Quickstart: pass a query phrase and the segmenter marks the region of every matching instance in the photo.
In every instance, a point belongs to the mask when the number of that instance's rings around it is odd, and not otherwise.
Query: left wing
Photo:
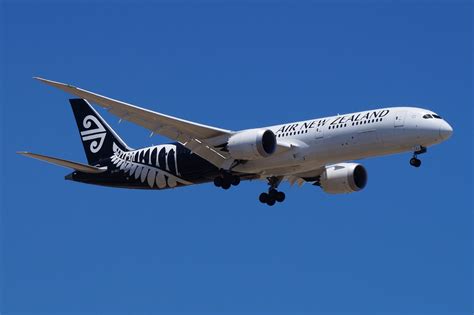
[[[40,160],[56,165],[64,167],[69,168],[85,173],[89,173],[93,174],[105,172],[108,169],[105,167],[101,167],[101,168],[81,163],[71,161],[57,158],[44,155],[36,154],[34,153],[21,151],[17,153],[28,157]]]
[[[122,119],[135,123],[149,130],[154,134],[159,134],[179,142],[198,155],[220,168],[224,168],[234,161],[228,153],[219,151],[212,146],[225,143],[232,134],[232,131],[209,126],[192,122],[182,119],[149,110],[123,102],[116,100],[66,84],[37,77],[34,78],[46,84],[60,89],[66,92],[91,101],[106,109],[112,114],[117,116]]]

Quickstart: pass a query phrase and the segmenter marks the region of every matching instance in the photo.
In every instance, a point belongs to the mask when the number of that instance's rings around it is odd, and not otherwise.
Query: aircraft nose
[[[453,129],[452,128],[448,123],[443,121],[443,123],[439,130],[440,137],[445,140],[446,140],[451,137],[452,133],[453,133]]]

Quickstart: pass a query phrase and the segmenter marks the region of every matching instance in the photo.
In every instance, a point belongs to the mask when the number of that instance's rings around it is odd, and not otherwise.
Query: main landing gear
[[[285,199],[285,193],[277,190],[278,186],[282,180],[284,178],[280,177],[269,177],[268,179],[268,183],[270,187],[267,194],[264,192],[260,194],[259,199],[260,203],[265,203],[270,206],[272,206],[277,202],[283,202]]]
[[[422,146],[418,146],[420,147],[417,147],[415,153],[414,151],[413,157],[409,160],[410,165],[417,168],[421,166],[421,160],[420,160],[416,157],[420,154],[426,153],[427,152],[427,148]]]
[[[240,177],[226,172],[227,173],[223,173],[215,178],[214,179],[214,183],[216,187],[220,187],[225,190],[229,189],[232,186],[236,186],[240,184]]]

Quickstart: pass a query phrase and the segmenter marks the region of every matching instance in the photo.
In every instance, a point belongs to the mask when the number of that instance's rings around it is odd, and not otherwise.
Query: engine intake
[[[320,183],[321,188],[326,192],[332,194],[337,194],[350,193],[362,190],[366,186],[368,177],[366,169],[362,165],[355,163],[340,163],[342,164],[337,164],[326,167],[326,169],[321,176]]]
[[[227,145],[227,149],[234,159],[248,160],[254,160],[272,155],[276,149],[276,136],[270,129],[252,129],[248,130],[242,131],[230,137]]]

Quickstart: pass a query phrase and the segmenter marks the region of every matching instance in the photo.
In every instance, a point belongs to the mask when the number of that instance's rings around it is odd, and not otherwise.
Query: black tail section
[[[101,161],[111,157],[114,152],[114,146],[116,146],[122,150],[127,151],[131,150],[123,141],[103,119],[93,107],[84,99],[70,99],[70,103],[75,117],[88,162],[91,165],[100,165]]]

